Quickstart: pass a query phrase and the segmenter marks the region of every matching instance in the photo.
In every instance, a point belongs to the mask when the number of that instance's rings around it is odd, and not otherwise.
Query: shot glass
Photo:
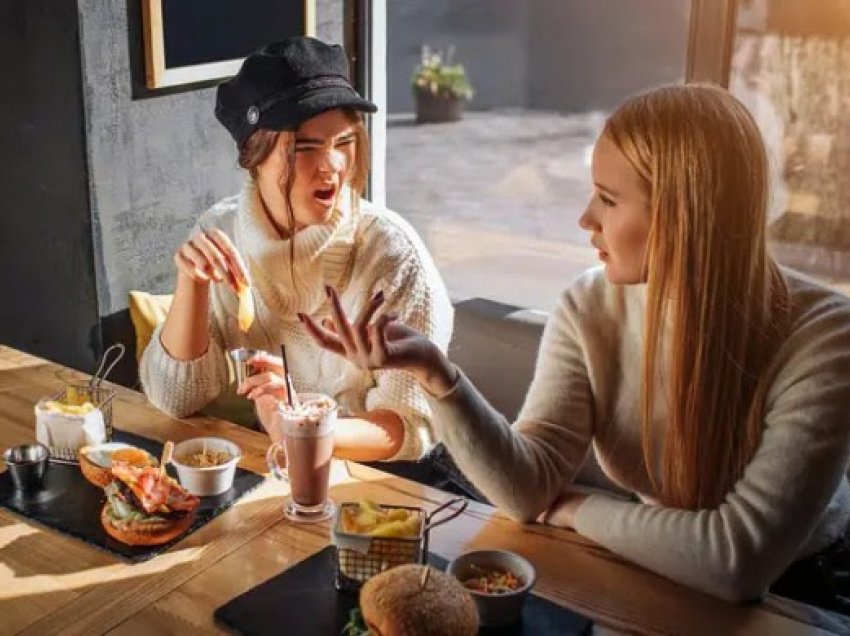
[[[238,348],[227,351],[234,366],[237,387],[243,383],[245,379],[257,373],[247,362],[256,355],[263,353],[261,350],[246,348]]]

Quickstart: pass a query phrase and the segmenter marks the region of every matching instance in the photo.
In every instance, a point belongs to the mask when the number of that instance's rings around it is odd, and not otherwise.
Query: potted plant
[[[427,46],[422,49],[422,57],[420,65],[413,71],[412,84],[416,108],[416,123],[424,123],[457,121],[461,118],[465,102],[472,98],[473,90],[462,65],[450,63],[453,51],[450,48],[446,64],[440,52],[431,53]]]

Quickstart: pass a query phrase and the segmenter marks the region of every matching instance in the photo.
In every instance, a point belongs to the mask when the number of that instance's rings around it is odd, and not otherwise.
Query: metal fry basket
[[[104,351],[97,369],[88,383],[68,383],[61,391],[54,395],[51,399],[65,404],[78,405],[89,402],[102,412],[106,441],[113,440],[113,400],[117,393],[115,389],[108,387],[104,387],[102,383],[124,355],[125,349],[123,344],[118,343],[111,346]],[[78,461],[77,448],[69,448],[48,443],[51,459],[69,462]]]
[[[421,507],[379,505],[383,510],[404,509],[418,516],[420,523],[420,534],[415,537],[386,537],[344,532],[341,527],[345,507],[360,507],[357,502],[347,502],[340,504],[332,529],[332,539],[336,547],[335,570],[335,585],[338,590],[357,590],[369,578],[383,571],[400,565],[427,562],[429,535],[430,530],[458,516],[466,509],[468,502],[463,498],[458,497],[445,502],[429,514]]]
[[[102,411],[106,433],[107,441],[111,441],[113,436],[112,417],[112,401],[116,393],[115,389],[99,386],[92,386],[88,384],[69,384],[52,399],[67,404],[80,404],[84,402],[90,402]]]

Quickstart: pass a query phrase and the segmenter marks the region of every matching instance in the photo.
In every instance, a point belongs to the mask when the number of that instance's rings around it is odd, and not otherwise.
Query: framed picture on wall
[[[142,0],[146,83],[148,88],[154,89],[225,78],[234,75],[247,55],[265,44],[293,35],[315,35],[315,0]]]

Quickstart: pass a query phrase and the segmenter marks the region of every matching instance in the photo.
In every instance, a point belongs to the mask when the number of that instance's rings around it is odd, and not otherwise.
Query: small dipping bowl
[[[186,440],[175,445],[172,458],[172,462],[176,469],[179,481],[188,492],[197,496],[212,496],[219,495],[229,490],[233,484],[236,468],[242,456],[240,447],[227,439],[214,437],[204,437]],[[231,457],[227,462],[218,465],[203,467],[188,466],[181,461],[185,456],[203,452],[205,447],[207,451],[220,452],[225,452]]]
[[[511,572],[525,583],[515,591],[499,594],[485,594],[465,587],[473,599],[478,609],[482,627],[501,626],[517,623],[521,618],[523,605],[536,580],[536,571],[530,562],[519,555],[509,551],[491,550],[465,552],[448,564],[447,571],[458,579],[461,583],[477,575],[472,566],[488,570],[494,569]]]
[[[42,485],[44,474],[48,464],[49,449],[44,445],[39,443],[13,446],[4,451],[3,457],[11,476],[15,489],[27,492],[37,491]]]

